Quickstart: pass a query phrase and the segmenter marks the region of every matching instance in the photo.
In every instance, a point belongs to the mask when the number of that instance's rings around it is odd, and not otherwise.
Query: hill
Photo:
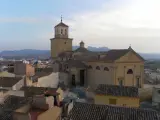
[[[43,59],[43,58],[45,59],[50,57],[50,50],[42,50],[28,49],[24,49],[22,50],[18,50],[8,51],[4,51],[0,52],[0,56],[2,57],[11,59],[12,58],[16,59],[29,58],[36,58]],[[138,53],[145,59],[152,59],[150,60],[160,59],[160,54],[144,53],[146,54],[142,53]],[[88,48],[87,49],[91,51],[107,51],[110,49],[107,47],[96,47],[88,46]],[[73,50],[77,49],[80,46],[73,46]]]

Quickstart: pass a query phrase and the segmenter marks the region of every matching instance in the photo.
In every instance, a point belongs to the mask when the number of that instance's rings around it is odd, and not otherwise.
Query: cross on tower
[[[61,23],[63,19],[62,18],[62,14],[61,17]]]

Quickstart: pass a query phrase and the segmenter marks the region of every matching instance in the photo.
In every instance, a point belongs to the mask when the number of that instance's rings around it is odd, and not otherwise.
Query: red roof
[[[46,91],[45,94],[54,95],[59,95],[59,93],[53,90],[51,91]]]
[[[31,106],[34,107],[30,110],[29,114],[30,112],[31,120],[37,120],[38,116],[44,112],[48,110],[49,106],[48,108],[48,104],[44,104],[46,105],[33,106],[35,105]]]
[[[38,116],[42,113],[44,112],[30,112],[31,120],[37,120]]]

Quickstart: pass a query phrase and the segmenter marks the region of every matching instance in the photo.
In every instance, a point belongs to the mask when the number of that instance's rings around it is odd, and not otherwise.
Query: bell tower
[[[72,51],[72,40],[73,39],[69,38],[69,26],[63,23],[62,16],[61,19],[60,23],[55,26],[54,28],[55,34],[54,38],[49,39],[51,40],[51,56],[52,58],[56,58],[58,55],[59,54],[62,52],[68,51]]]
[[[62,22],[62,16],[61,18],[61,22],[57,25],[55,27],[55,38],[68,38],[68,29],[69,27],[65,24]]]

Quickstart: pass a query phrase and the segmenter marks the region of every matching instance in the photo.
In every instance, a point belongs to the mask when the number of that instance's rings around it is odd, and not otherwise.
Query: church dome
[[[80,44],[84,44],[83,40],[82,42],[81,40]]]

